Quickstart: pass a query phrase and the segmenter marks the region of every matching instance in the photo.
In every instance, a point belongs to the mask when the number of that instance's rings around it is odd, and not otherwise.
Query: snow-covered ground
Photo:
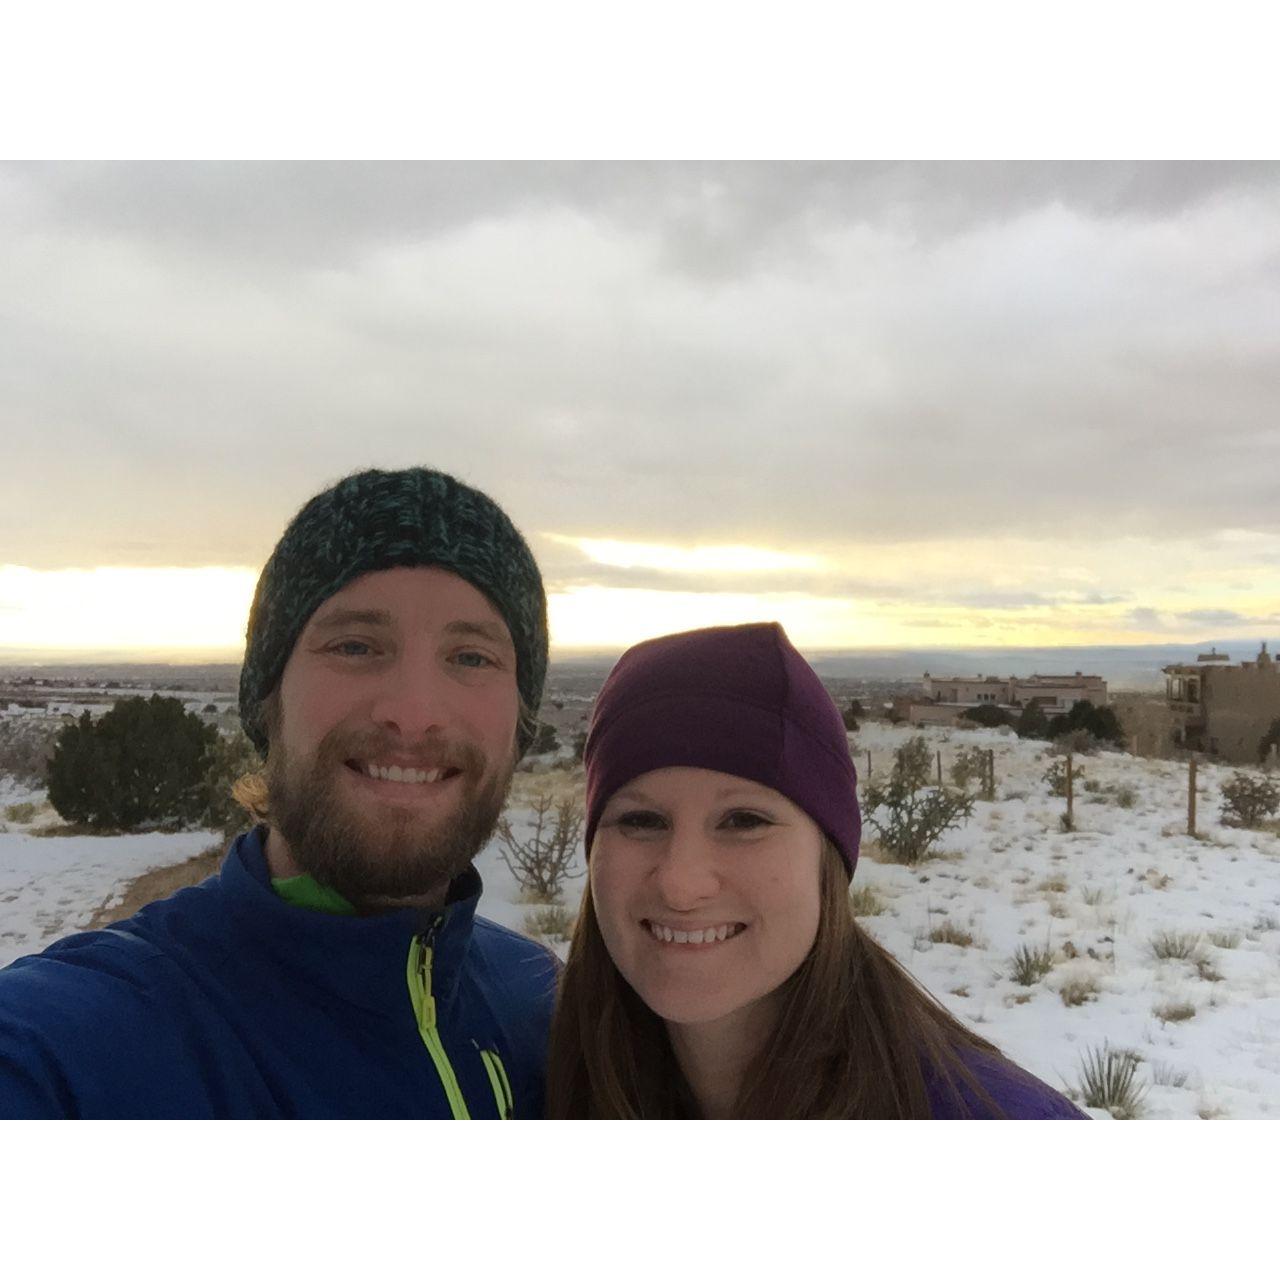
[[[1080,758],[1073,833],[1059,829],[1065,803],[1041,779],[1050,761],[1044,743],[1020,741],[997,730],[925,732],[947,769],[962,746],[994,749],[998,799],[977,802],[972,820],[939,840],[940,855],[912,869],[876,860],[873,829],[867,823],[854,889],[870,889],[882,910],[861,920],[939,1000],[1016,1060],[1059,1089],[1077,1086],[1083,1053],[1109,1045],[1138,1055],[1147,1118],[1280,1117],[1280,835],[1223,827],[1218,816],[1219,791],[1232,769],[1202,764],[1199,774],[1198,840],[1185,835],[1187,766],[1111,754]],[[79,927],[136,874],[188,858],[212,842],[208,832],[109,838],[31,836],[25,823],[10,821],[0,833],[0,965]],[[494,839],[476,860],[486,885],[481,914],[529,932],[543,908],[525,903]],[[870,749],[876,774],[888,772],[893,750],[913,735],[903,727],[867,725],[852,740],[860,772]],[[517,775],[510,814],[518,832],[527,830],[529,798],[540,788],[573,793],[581,780],[560,772]],[[1048,949],[1055,963],[1045,976],[1025,987],[1011,977],[1012,958],[1020,946]],[[1189,959],[1157,959],[1151,943],[1161,933],[1186,934],[1195,946]],[[0,780],[0,816],[10,804],[41,797]],[[1120,807],[1115,791],[1126,786],[1133,791],[1133,807]],[[965,945],[930,939],[949,926]],[[569,882],[569,914],[580,892],[581,879]],[[567,945],[547,938],[563,956]]]

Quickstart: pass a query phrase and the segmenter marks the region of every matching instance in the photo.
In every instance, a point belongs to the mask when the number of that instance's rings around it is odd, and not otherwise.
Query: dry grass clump
[[[562,905],[552,904],[525,913],[524,920],[525,932],[531,936],[541,937],[555,941],[569,942],[576,919],[575,914]]]
[[[1196,1006],[1189,1001],[1184,1000],[1180,1001],[1171,1001],[1153,1007],[1153,1014],[1163,1023],[1186,1021],[1194,1017],[1197,1012]]]
[[[1050,972],[1054,964],[1053,955],[1047,944],[1043,947],[1031,947],[1024,944],[1012,956],[1010,976],[1018,985],[1029,986],[1033,985]]]
[[[1100,985],[1096,977],[1090,975],[1071,978],[1063,982],[1059,989],[1060,998],[1066,1007],[1077,1007],[1094,999],[1100,991]]]
[[[1212,945],[1221,949],[1234,949],[1238,947],[1241,940],[1240,932],[1233,930],[1217,930],[1209,932],[1208,939]]]
[[[864,885],[851,888],[849,896],[852,912],[855,917],[872,917],[882,915],[887,909],[887,904],[873,885]]]
[[[973,946],[974,940],[973,934],[946,919],[940,924],[932,928],[927,935],[930,941],[934,943],[943,943],[963,947]]]
[[[1156,959],[1167,959],[1190,960],[1195,959],[1198,953],[1201,935],[1191,932],[1168,930],[1155,933],[1150,940],[1150,948]]]

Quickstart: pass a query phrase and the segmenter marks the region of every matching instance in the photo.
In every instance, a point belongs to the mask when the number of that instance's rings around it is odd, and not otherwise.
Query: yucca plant
[[[1031,947],[1024,944],[1017,949],[1012,959],[1010,976],[1018,985],[1029,986],[1033,985],[1051,971],[1054,963],[1052,953],[1047,944],[1042,947]]]
[[[1106,1110],[1116,1119],[1137,1119],[1142,1113],[1149,1086],[1137,1079],[1138,1055],[1132,1051],[1112,1048],[1105,1041],[1102,1047],[1087,1051],[1082,1056],[1079,1090],[1086,1106]]]

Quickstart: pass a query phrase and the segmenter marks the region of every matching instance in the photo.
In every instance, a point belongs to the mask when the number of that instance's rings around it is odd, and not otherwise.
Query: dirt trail
[[[216,871],[225,852],[225,846],[220,843],[183,862],[147,872],[127,882],[122,899],[113,905],[103,905],[97,909],[85,927],[89,929],[101,928],[128,917],[147,904],[170,895],[179,889],[197,883]]]

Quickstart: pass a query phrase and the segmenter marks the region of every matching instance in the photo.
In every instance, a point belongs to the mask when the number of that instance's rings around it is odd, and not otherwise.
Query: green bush
[[[994,705],[984,704],[969,708],[962,712],[960,718],[985,727],[998,727],[1010,725],[1014,722],[1009,712]]]
[[[1222,800],[1220,815],[1225,825],[1247,828],[1257,828],[1280,807],[1280,786],[1266,777],[1237,772],[1222,787]]]
[[[1067,793],[1067,772],[1065,759],[1059,759],[1054,761],[1042,776],[1042,781],[1048,785],[1051,795],[1065,797]],[[1072,773],[1073,788],[1081,787],[1084,777],[1084,770],[1077,764],[1073,762]]]
[[[555,727],[545,722],[539,722],[532,742],[526,754],[533,756],[548,754],[557,750],[559,746],[559,742]]]
[[[150,699],[131,697],[122,700],[95,722],[88,711],[59,732],[47,776],[49,802],[66,821],[85,824],[95,830],[129,830],[198,822],[208,806],[207,772],[218,731],[184,709],[180,700],[153,695]]]
[[[1097,706],[1086,700],[1076,700],[1067,713],[1053,717],[1049,725],[1049,736],[1054,739],[1077,730],[1086,732],[1099,741],[1121,746],[1126,744],[1125,733],[1114,710],[1106,706]]]
[[[218,734],[210,748],[205,775],[206,804],[199,820],[202,826],[230,836],[246,828],[250,821],[245,811],[232,795],[232,787],[238,779],[261,768],[261,759],[242,729],[238,727],[229,735]]]
[[[984,749],[976,747],[966,747],[959,751],[950,771],[952,782],[961,789],[967,789],[970,784],[976,782],[981,783],[986,779],[987,755]]]
[[[1049,720],[1039,702],[1033,702],[1025,706],[1014,725],[1017,736],[1024,739],[1044,739],[1048,737]]]

